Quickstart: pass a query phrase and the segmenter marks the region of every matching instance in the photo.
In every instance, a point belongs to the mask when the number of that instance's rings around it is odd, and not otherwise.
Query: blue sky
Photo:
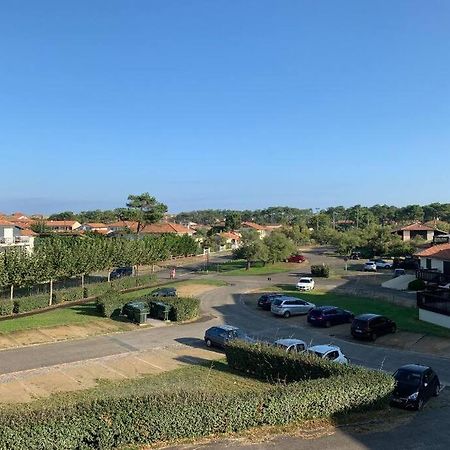
[[[1,160],[0,211],[24,210],[29,213],[116,207],[123,206],[129,193],[150,192],[174,211],[208,208],[260,208],[275,204],[302,207],[384,203],[400,205],[450,200],[450,2],[443,0],[416,1],[254,0],[141,0],[5,1],[0,3],[0,150]]]

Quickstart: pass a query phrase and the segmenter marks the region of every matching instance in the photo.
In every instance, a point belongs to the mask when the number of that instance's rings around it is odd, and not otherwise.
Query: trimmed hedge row
[[[147,295],[143,297],[135,300],[139,300],[147,302],[152,311],[151,302],[158,301],[168,304],[171,307],[169,313],[169,320],[176,322],[181,322],[194,319],[198,317],[200,313],[200,300],[196,298],[188,297],[162,297],[164,298],[152,297],[151,295]]]
[[[340,364],[324,359],[308,353],[287,353],[283,350],[265,343],[250,344],[240,341],[232,341],[226,347],[225,351],[228,365],[236,370],[245,372],[253,375],[259,378],[272,382],[293,382],[305,380],[360,373],[360,368],[356,366]]]
[[[311,274],[318,277],[323,277],[328,278],[330,275],[330,270],[329,266],[325,265],[312,265],[311,268]]]
[[[0,302],[0,316],[9,315],[10,315],[13,313],[14,303],[11,299],[1,299]]]
[[[97,309],[103,316],[109,318],[117,316],[121,314],[123,307],[125,303],[122,296],[118,291],[113,288],[111,288],[96,298]]]
[[[28,450],[33,449],[40,450],[97,449],[106,450],[134,444],[149,444],[160,441],[198,437],[227,432],[235,432],[262,425],[283,425],[302,420],[326,418],[355,411],[365,411],[383,406],[393,389],[393,378],[382,373],[362,369],[363,376],[357,374],[305,381],[286,385],[269,385],[260,389],[224,393],[213,389],[176,391],[168,389],[157,393],[105,397],[95,400],[80,397],[71,403],[62,399],[58,405],[45,403],[3,409],[0,413],[0,449]]]
[[[17,314],[17,313],[21,313],[43,308],[48,307],[49,301],[49,294],[42,294],[40,295],[32,296],[28,297],[24,297],[18,298],[14,300],[14,308],[13,312]]]

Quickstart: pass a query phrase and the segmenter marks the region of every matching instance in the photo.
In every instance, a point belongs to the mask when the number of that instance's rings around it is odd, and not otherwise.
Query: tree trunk
[[[247,260],[246,265],[246,270],[249,270],[251,266],[251,261],[249,260]]]
[[[85,284],[85,274],[82,274],[81,277],[81,285],[83,290],[84,290]]]
[[[50,279],[49,286],[49,306],[53,305],[52,304],[53,298],[53,279]]]
[[[155,271],[155,266],[156,265],[152,264],[152,268],[151,272],[154,273]]]
[[[137,278],[139,271],[139,267],[137,264],[135,267],[134,277],[135,275]]]
[[[108,272],[107,282],[110,283],[111,279],[110,280],[111,272],[109,269]]]
[[[10,291],[10,299],[13,300],[14,296],[14,286],[15,285],[11,284]]]

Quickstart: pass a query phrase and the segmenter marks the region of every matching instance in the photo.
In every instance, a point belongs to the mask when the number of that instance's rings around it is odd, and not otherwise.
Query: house
[[[446,281],[450,283],[450,243],[443,243],[445,244],[434,245],[415,254],[420,260],[420,271],[418,271],[418,278],[422,279],[425,281],[433,281],[424,275],[429,271],[436,273],[436,280],[442,282]]]
[[[187,235],[192,236],[195,234],[195,230],[188,228],[176,223],[170,222],[159,223],[149,224],[145,225],[140,231],[141,234],[175,234],[179,236]]]
[[[71,232],[80,229],[81,225],[78,221],[68,220],[47,220],[46,222],[45,220],[45,224],[51,231],[58,232]]]
[[[32,231],[28,229],[25,229],[20,226],[9,221],[4,220],[0,219],[0,251],[5,251],[9,249],[18,248],[22,248],[26,250],[30,253],[33,251],[34,245],[34,241],[36,234]]]
[[[258,232],[260,239],[262,239],[268,235],[267,230],[265,226],[252,222],[242,222],[241,226],[245,229],[252,229]]]
[[[408,241],[415,238],[421,238],[427,241],[432,241],[434,237],[438,235],[445,234],[445,232],[437,229],[428,225],[423,224],[419,223],[413,223],[415,224],[408,225],[393,231],[392,233],[400,236],[403,241]]]
[[[107,224],[101,223],[86,223],[81,225],[80,230],[86,231],[99,233],[100,234],[106,234],[110,231]]]
[[[239,247],[241,238],[239,234],[238,233],[230,232],[222,232],[217,235],[224,239],[225,243],[225,244],[228,248],[235,249]]]

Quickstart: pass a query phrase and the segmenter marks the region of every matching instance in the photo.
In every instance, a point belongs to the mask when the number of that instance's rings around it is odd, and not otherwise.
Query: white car
[[[297,289],[303,291],[308,291],[314,289],[315,283],[313,279],[309,277],[303,277],[297,282],[296,287]]]
[[[377,259],[379,260],[375,260],[376,265],[377,269],[391,269],[392,265],[392,263],[387,261],[381,260],[383,259]]]
[[[375,262],[373,261],[369,261],[365,263],[364,266],[363,270],[365,271],[376,272],[377,270],[377,266]]]
[[[330,345],[317,345],[311,347],[307,349],[307,352],[311,353],[321,358],[328,359],[337,363],[343,364],[347,364],[350,362],[343,353],[339,347]]]
[[[306,344],[303,340],[290,338],[291,339],[278,339],[278,340],[274,342],[274,346],[278,348],[284,349],[286,352],[291,353],[300,353],[306,350],[307,349],[307,345]]]

